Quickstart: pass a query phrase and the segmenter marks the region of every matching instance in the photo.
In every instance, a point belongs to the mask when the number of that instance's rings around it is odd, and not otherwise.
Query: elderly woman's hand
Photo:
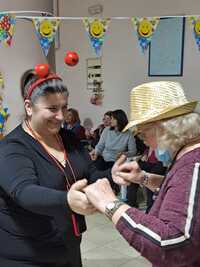
[[[88,199],[83,190],[87,185],[87,180],[85,179],[81,180],[80,180],[73,184],[68,192],[67,196],[67,200],[70,207],[73,211],[80,214],[85,215],[93,214],[96,210],[94,206],[88,201]]]
[[[126,161],[126,157],[125,155],[121,155],[120,157],[115,163],[112,168],[111,174],[112,172],[112,178],[115,183],[121,185],[129,185],[130,183],[126,181],[118,175],[119,169],[120,171],[120,166]]]
[[[94,183],[84,188],[84,192],[86,193],[87,197],[96,209],[103,213],[105,212],[105,208],[107,204],[117,199],[117,198],[114,193],[107,178],[103,178],[98,180]]]
[[[113,167],[112,170],[112,178],[115,183],[122,185],[128,185],[131,183],[136,183],[141,184],[142,180],[143,182],[144,173],[140,168],[137,162],[138,161],[125,162],[126,158],[123,154],[116,162]]]

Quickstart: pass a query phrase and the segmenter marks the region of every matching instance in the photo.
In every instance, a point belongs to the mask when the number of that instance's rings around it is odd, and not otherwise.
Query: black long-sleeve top
[[[67,197],[64,173],[57,167],[38,141],[33,138],[22,129],[21,124],[3,139],[0,145],[0,168],[1,172],[0,179],[0,238],[1,242],[0,251],[0,256],[14,259],[33,260],[40,259],[40,262],[51,262],[64,263],[69,256],[65,245],[66,241],[74,246],[80,243],[80,238],[75,238],[72,227],[71,211],[67,203]],[[100,172],[96,170],[86,151],[78,145],[68,131],[60,131],[60,132],[67,154],[69,160],[73,168],[77,180],[87,178],[89,183],[94,181],[101,177],[108,176],[109,172]],[[69,179],[73,178],[69,167],[66,165],[65,171]],[[64,239],[64,232],[66,235]]]

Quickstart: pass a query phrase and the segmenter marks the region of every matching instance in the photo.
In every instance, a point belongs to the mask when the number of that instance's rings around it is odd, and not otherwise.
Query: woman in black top
[[[96,171],[86,151],[77,144],[69,132],[60,129],[65,111],[67,110],[68,92],[61,79],[55,74],[48,72],[41,77],[33,70],[24,73],[21,87],[26,116],[24,122],[16,128],[1,141],[0,148],[0,167],[1,171],[0,182],[0,267],[26,267],[31,266],[50,267],[82,267],[80,252],[81,233],[85,231],[86,227],[83,215],[95,212],[82,190],[88,183],[106,175],[106,173]]]

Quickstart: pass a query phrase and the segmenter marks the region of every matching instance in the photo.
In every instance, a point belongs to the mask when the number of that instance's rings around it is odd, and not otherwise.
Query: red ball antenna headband
[[[54,79],[62,80],[59,76],[53,73],[50,73],[49,65],[47,64],[37,64],[34,69],[35,73],[38,77],[38,78],[35,82],[31,84],[27,91],[27,94],[26,99],[29,99],[31,97],[32,93],[36,87],[46,81]]]

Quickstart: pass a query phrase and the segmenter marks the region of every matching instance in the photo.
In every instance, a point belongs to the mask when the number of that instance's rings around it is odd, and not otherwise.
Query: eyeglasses
[[[152,123],[147,125],[141,126],[140,125],[137,129],[137,134],[140,139],[145,139],[151,132],[151,131],[155,129],[155,125],[153,125]]]

